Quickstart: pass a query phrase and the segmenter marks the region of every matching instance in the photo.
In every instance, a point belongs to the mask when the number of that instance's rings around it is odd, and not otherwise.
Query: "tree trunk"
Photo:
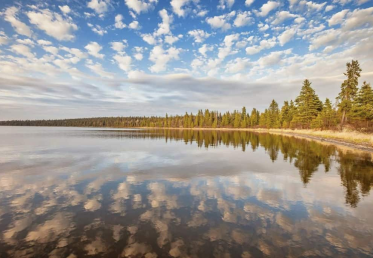
[[[341,128],[342,127],[345,121],[345,119],[346,111],[344,110],[342,114],[341,124]]]

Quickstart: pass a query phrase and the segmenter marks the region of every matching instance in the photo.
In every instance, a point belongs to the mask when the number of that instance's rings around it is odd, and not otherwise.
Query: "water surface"
[[[372,154],[340,148],[335,146],[293,137],[245,132],[231,132],[176,130],[111,130],[76,128],[0,127],[0,257],[255,257],[373,257],[373,198],[370,192],[373,182]]]

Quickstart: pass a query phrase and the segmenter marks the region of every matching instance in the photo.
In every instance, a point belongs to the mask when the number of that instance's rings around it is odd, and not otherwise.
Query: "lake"
[[[84,128],[10,127],[0,127],[0,257],[206,257],[373,257],[373,198],[370,192],[373,185],[373,154],[300,138],[259,133],[246,132],[171,130],[116,130]]]

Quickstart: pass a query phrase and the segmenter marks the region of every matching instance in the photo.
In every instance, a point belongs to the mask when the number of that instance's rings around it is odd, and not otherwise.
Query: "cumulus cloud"
[[[104,78],[113,78],[113,74],[106,71],[104,69],[100,63],[95,63],[90,60],[87,60],[86,65],[87,69],[88,68],[95,73]]]
[[[195,42],[197,43],[201,43],[211,35],[211,34],[208,33],[203,30],[197,29],[199,30],[193,30],[188,32],[189,35],[193,37],[194,37]]]
[[[257,15],[264,17],[268,15],[271,11],[279,7],[280,4],[278,2],[272,1],[268,1],[267,3],[263,4],[261,8],[260,7],[260,12],[257,12]]]
[[[87,3],[87,7],[92,9],[98,14],[103,14],[108,11],[108,5],[110,4],[110,0],[92,0]]]
[[[6,9],[4,13],[4,17],[5,21],[9,22],[18,34],[30,37],[32,36],[32,32],[30,28],[24,23],[22,22],[18,19],[17,14],[19,10],[19,8],[15,7],[10,7]]]
[[[71,11],[70,7],[67,5],[63,5],[65,6],[58,6],[62,13],[63,12],[65,14],[69,14]]]
[[[146,12],[153,8],[158,1],[159,0],[125,0],[125,4],[127,5],[129,9],[131,9],[137,13],[138,14],[140,14],[142,12]]]
[[[172,47],[168,49],[164,50],[162,46],[155,46],[152,50],[148,59],[154,63],[149,69],[150,71],[154,73],[158,73],[166,70],[168,62],[179,59],[179,55],[181,51],[180,49]]]
[[[254,21],[252,17],[250,17],[251,13],[248,11],[244,11],[246,12],[239,12],[237,15],[235,20],[234,21],[234,26],[239,27],[245,26],[250,24]]]
[[[343,29],[346,30],[350,30],[354,29],[359,28],[365,25],[369,26],[373,26],[373,6],[369,8],[363,9],[359,9],[355,10],[347,16],[347,17],[344,24],[343,25]]]
[[[231,23],[230,25],[229,20],[235,16],[236,14],[235,10],[231,12],[223,15],[206,18],[206,22],[214,29],[220,29],[223,31],[229,30],[231,27]]]
[[[47,34],[59,40],[64,41],[72,41],[75,37],[73,33],[75,31],[78,29],[78,26],[72,22],[73,21],[69,19],[65,19],[59,14],[46,9],[38,11],[30,11],[26,13],[31,23],[37,26],[41,30],[42,30]]]
[[[199,48],[198,51],[202,56],[207,57],[206,53],[209,51],[213,51],[213,46],[210,46],[206,44],[203,44],[202,47]]]
[[[34,54],[33,54],[28,46],[20,44],[16,44],[11,46],[11,51],[19,55],[22,55],[28,58],[33,58],[34,56]]]
[[[90,23],[86,24],[91,28],[93,32],[101,36],[102,36],[107,33],[107,30],[103,28],[99,25],[94,25]]]
[[[115,28],[120,29],[122,29],[126,27],[126,26],[123,22],[123,16],[120,14],[119,14],[115,16],[115,25],[114,23]]]
[[[0,31],[0,45],[4,45],[8,43],[8,38],[6,34],[2,31]]]
[[[128,73],[131,69],[132,58],[130,56],[126,55],[116,54],[113,58],[117,64],[118,64],[119,68]]]
[[[225,10],[223,9],[228,8],[230,9],[233,5],[235,2],[235,0],[219,0],[219,2],[218,9],[222,9]]]
[[[190,3],[195,3],[198,1],[192,0],[171,0],[170,5],[171,3],[172,8],[174,13],[180,17],[185,17],[191,10],[190,6],[189,8]],[[200,14],[199,16],[201,16]]]
[[[141,26],[140,26],[138,21],[134,21],[132,22],[127,26],[131,29],[137,30],[141,29]]]
[[[298,16],[287,11],[279,11],[281,12],[277,12],[275,16],[276,17],[273,21],[272,24],[275,25],[281,24],[283,22],[288,19],[294,18],[298,17]]]
[[[274,47],[276,44],[276,39],[274,38],[272,38],[267,40],[265,39],[260,41],[260,44],[255,46],[251,46],[246,48],[246,53],[249,55],[253,55],[258,53],[265,49],[269,49]]]
[[[296,33],[295,29],[291,28],[286,30],[278,37],[278,38],[280,45],[283,46],[293,38]]]
[[[97,58],[98,58],[102,59],[104,56],[104,54],[98,53],[102,50],[102,46],[101,46],[96,42],[90,42],[89,44],[85,46],[85,48],[88,52],[91,55]]]
[[[254,2],[254,0],[245,0],[245,4],[247,7],[251,6]]]
[[[344,18],[348,12],[347,8],[346,10],[343,10],[335,14],[330,18],[328,22],[329,26],[333,26],[339,24],[343,22]]]

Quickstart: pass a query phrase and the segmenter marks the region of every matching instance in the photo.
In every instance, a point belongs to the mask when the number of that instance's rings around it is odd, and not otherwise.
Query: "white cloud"
[[[155,64],[149,68],[151,72],[156,73],[158,73],[166,70],[167,66],[167,63],[172,60],[176,60],[179,59],[179,55],[181,51],[182,50],[172,47],[168,49],[164,50],[162,46],[155,46],[152,50],[149,57],[149,60],[153,62]]]
[[[11,51],[17,54],[22,55],[29,58],[33,58],[34,56],[34,54],[33,54],[28,46],[20,44],[16,44],[11,46]]]
[[[198,29],[199,30],[193,30],[188,32],[189,35],[193,37],[194,37],[195,42],[197,43],[201,43],[211,35],[211,34],[208,33],[202,30]]]
[[[92,9],[98,14],[104,14],[108,9],[108,5],[110,2],[110,0],[91,0],[91,1],[87,3],[87,7]]]
[[[237,15],[235,20],[234,21],[234,26],[239,27],[245,26],[253,22],[253,18],[250,17],[251,13],[248,11],[244,11],[246,12],[239,12]]]
[[[31,23],[35,25],[40,29],[50,36],[54,37],[58,40],[67,41],[73,40],[75,37],[72,33],[78,29],[77,25],[73,23],[70,19],[64,19],[60,14],[52,12],[46,9],[39,12],[33,11],[27,12],[27,16],[29,17]]]
[[[267,40],[262,40],[259,45],[255,46],[247,47],[246,49],[246,53],[249,55],[253,55],[258,53],[265,49],[269,49],[274,47],[276,44],[276,38],[272,38]]]
[[[140,26],[138,21],[134,21],[132,22],[127,26],[131,29],[133,29],[137,30],[141,29],[141,26]]]
[[[123,18],[124,17],[120,14],[119,14],[115,16],[115,25],[114,23],[115,28],[122,29],[126,27],[126,25],[122,22]]]
[[[310,51],[315,50],[322,46],[327,45],[332,43],[332,42],[337,40],[341,32],[339,30],[329,29],[331,30],[327,30],[323,31],[317,35],[317,36],[312,39],[311,44],[309,47],[309,49]]]
[[[58,6],[61,11],[65,14],[67,14],[71,12],[71,10],[69,6],[67,5],[63,5],[65,6]]]
[[[229,22],[230,19],[235,16],[236,12],[234,11],[231,12],[223,15],[206,18],[206,22],[213,28],[216,29],[220,29],[223,31],[225,31],[231,28],[231,24]]]
[[[246,6],[248,7],[252,5],[254,1],[255,0],[246,0],[245,3]]]
[[[4,16],[5,21],[9,22],[18,34],[30,37],[32,36],[32,32],[30,28],[24,23],[18,20],[17,15],[17,14],[19,10],[17,7],[10,7],[5,10],[4,14],[5,18]]]
[[[333,5],[328,5],[327,7],[326,5],[325,12],[328,12],[334,9],[336,7]]]
[[[87,24],[92,30],[92,31],[101,36],[102,36],[107,33],[107,30],[106,30],[99,25],[94,25],[89,23]]]
[[[268,1],[267,3],[263,4],[261,8],[260,7],[260,12],[258,12],[258,15],[264,17],[268,15],[271,11],[279,7],[280,4],[278,2],[272,1]]]
[[[170,32],[170,24],[171,24],[173,20],[173,16],[168,14],[166,10],[164,9],[163,9],[159,11],[159,15],[160,15],[162,19],[162,23],[158,24],[158,30],[153,34],[156,36],[164,35],[165,34],[169,34]]]
[[[279,51],[271,52],[271,53],[267,55],[262,57],[257,61],[260,66],[263,67],[271,66],[276,65],[280,63],[283,56],[291,53],[291,50],[286,50],[284,51]]]
[[[114,55],[113,59],[115,60],[119,67],[119,68],[128,73],[131,69],[132,58],[130,56],[117,54],[118,55]]]
[[[59,49],[53,46],[43,46],[43,49],[47,52],[52,53],[50,54],[57,55],[59,50]]]
[[[94,63],[90,60],[87,60],[86,64],[85,64],[87,68],[88,68],[97,74],[104,78],[112,78],[114,77],[113,74],[106,71],[104,69],[100,63]]]
[[[230,73],[236,73],[240,72],[244,70],[250,66],[250,62],[248,58],[236,58],[236,59],[229,61],[225,67],[225,72]]]
[[[142,12],[146,12],[152,8],[154,7],[154,5],[159,1],[157,0],[125,0],[125,2],[128,7],[128,8],[133,10],[138,14],[140,14]]]
[[[369,8],[363,9],[359,9],[355,10],[351,13],[349,13],[348,17],[347,17],[345,22],[343,25],[343,30],[350,30],[358,28],[363,26],[366,25],[372,26],[373,24],[373,6]]]
[[[230,9],[233,5],[235,1],[236,0],[219,0],[219,1],[218,9],[222,9],[224,10],[227,6]]]
[[[301,4],[305,4],[308,8],[308,10],[319,11],[321,11],[326,4],[326,2],[320,4],[312,2],[313,1],[307,1],[303,0],[302,2],[301,0]]]
[[[111,48],[117,52],[123,52],[123,51],[127,46],[127,41],[125,40],[122,42],[111,42],[110,45],[111,43]]]
[[[35,45],[35,42],[30,39],[17,39],[16,41],[21,44],[33,46]]]
[[[208,46],[207,44],[203,44],[202,47],[201,46],[198,50],[200,54],[201,53],[204,57],[207,57],[206,53],[209,51],[213,51],[213,46]]]
[[[142,34],[141,36],[143,40],[147,43],[151,45],[154,45],[156,43],[156,39],[150,34]]]
[[[343,10],[335,14],[330,18],[328,22],[329,26],[333,26],[339,24],[341,24],[343,22],[344,18],[348,12],[350,10],[344,9],[346,10]]]
[[[43,40],[39,40],[36,42],[40,45],[50,45],[53,44],[49,41]]]
[[[238,51],[232,49],[233,44],[238,40],[239,40],[239,34],[237,33],[235,34],[233,34],[225,36],[224,41],[223,47],[221,47],[219,48],[218,57],[220,61],[223,61],[228,55],[232,55],[238,53]]]
[[[2,31],[0,31],[0,45],[4,45],[8,43],[8,38],[6,34]]]
[[[168,34],[165,38],[165,42],[171,45],[177,41],[179,40],[179,38],[175,36],[169,35]]]
[[[98,58],[102,59],[104,56],[104,54],[102,54],[98,53],[102,50],[102,46],[101,46],[96,42],[90,42],[89,44],[85,46],[85,48],[88,52],[91,55]]]
[[[180,17],[185,17],[185,16],[190,10],[190,8],[187,8],[183,9],[184,6],[186,6],[194,0],[171,0],[170,4],[171,4],[173,11],[176,14]]]
[[[291,28],[289,29],[288,29],[281,34],[278,38],[280,45],[283,46],[293,38],[296,32],[295,29]]]
[[[281,23],[287,19],[294,18],[295,18],[298,16],[294,14],[289,13],[291,12],[285,11],[280,11],[276,13],[275,17],[277,17],[273,20],[272,24],[275,25],[281,24]]]
[[[145,50],[144,49],[143,47],[134,47],[134,51],[136,52],[134,55],[134,57],[136,60],[141,61],[143,58],[143,54],[141,53]]]

